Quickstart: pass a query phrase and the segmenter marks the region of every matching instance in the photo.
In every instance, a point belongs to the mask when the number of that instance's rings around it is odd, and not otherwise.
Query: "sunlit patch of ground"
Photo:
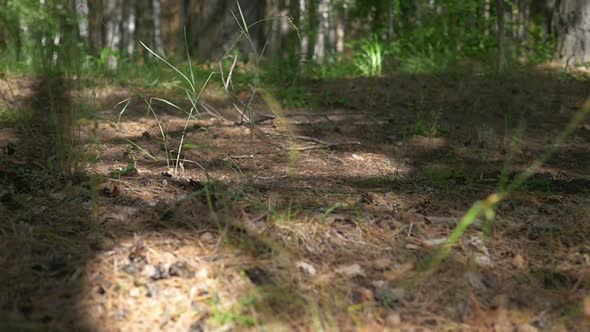
[[[505,159],[512,150],[515,169],[521,169],[541,153],[583,101],[588,90],[584,82],[557,80],[550,76],[516,77],[510,82],[471,77],[460,80],[441,77],[400,77],[371,80],[349,80],[310,86],[321,97],[329,94],[343,105],[315,110],[284,109],[284,118],[259,122],[257,132],[241,124],[229,99],[211,95],[210,105],[227,119],[189,120],[161,104],[156,107],[158,120],[149,114],[144,100],[133,100],[119,120],[121,107],[111,108],[126,96],[112,88],[91,88],[97,100],[87,102],[99,112],[82,120],[76,130],[86,153],[85,173],[65,184],[43,169],[44,160],[29,164],[27,152],[15,138],[39,148],[43,142],[29,140],[25,131],[4,130],[17,148],[11,155],[4,152],[0,160],[0,260],[7,269],[0,273],[0,310],[6,327],[66,330],[81,328],[103,331],[130,330],[140,331],[283,330],[498,330],[585,330],[587,322],[583,305],[588,289],[588,222],[590,218],[587,163],[589,133],[585,122],[541,173],[500,206],[489,236],[484,235],[485,220],[477,220],[450,253],[448,260],[430,274],[423,274],[425,259],[446,239],[470,205],[494,191]],[[519,147],[510,147],[521,115],[530,123]],[[272,112],[260,99],[253,108],[266,115]],[[19,96],[26,103],[26,81]],[[182,139],[182,156],[176,156]]]

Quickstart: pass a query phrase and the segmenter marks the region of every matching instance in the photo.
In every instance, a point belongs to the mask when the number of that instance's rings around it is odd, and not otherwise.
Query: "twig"
[[[293,151],[303,151],[315,149],[325,149],[332,148],[337,146],[346,145],[360,145],[361,143],[357,141],[350,141],[348,142],[341,142],[327,143],[323,145],[308,146],[304,147],[296,148],[286,148],[286,150]]]
[[[199,104],[206,112],[214,117],[219,119],[226,120],[226,119],[215,110],[214,107],[208,104],[201,100],[200,99]]]
[[[305,136],[286,136],[290,138],[302,140],[309,141],[319,144],[318,145],[299,147],[286,147],[280,144],[275,143],[271,141],[266,137],[267,133],[256,127],[255,132],[257,137],[271,145],[283,150],[292,151],[303,151],[315,149],[327,149],[338,146],[345,145],[360,145],[361,143],[357,141],[333,142],[327,142],[316,138]],[[287,135],[275,135],[278,136],[285,136]]]

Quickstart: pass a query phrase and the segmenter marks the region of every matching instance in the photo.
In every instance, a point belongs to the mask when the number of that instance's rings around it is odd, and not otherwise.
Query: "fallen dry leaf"
[[[512,263],[516,268],[520,269],[524,269],[526,264],[526,263],[523,257],[519,254],[517,254],[513,259]]]
[[[341,266],[334,271],[338,274],[343,275],[349,277],[361,276],[365,276],[365,272],[364,271],[360,265],[355,263],[355,264],[350,265],[346,266]]]
[[[310,276],[313,276],[317,274],[317,272],[316,268],[312,265],[304,261],[299,261],[295,263],[296,267],[303,271],[306,274]]]

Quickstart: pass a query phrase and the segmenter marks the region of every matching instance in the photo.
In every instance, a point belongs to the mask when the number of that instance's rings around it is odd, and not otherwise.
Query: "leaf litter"
[[[467,78],[459,92],[454,81],[434,81],[428,89],[428,77],[401,77],[352,83],[374,90],[369,94],[349,91],[350,82],[328,82],[310,86],[311,91],[322,89],[347,102],[324,122],[307,109],[286,109],[286,121],[299,139],[273,125],[274,118],[257,123],[266,136],[257,138],[245,127],[217,117],[191,121],[187,135],[181,172],[170,171],[155,121],[137,104],[130,104],[126,114],[117,126],[117,113],[108,109],[110,88],[102,90],[101,120],[94,129],[100,138],[99,147],[84,140],[92,135],[92,128],[80,125],[82,144],[101,152],[99,162],[90,165],[88,173],[101,175],[100,185],[93,187],[89,178],[62,187],[39,167],[31,166],[25,135],[2,130],[0,168],[0,259],[7,268],[0,281],[2,320],[22,326],[32,321],[59,329],[162,331],[203,330],[311,330],[315,322],[334,329],[395,330],[582,330],[588,326],[587,267],[590,262],[587,241],[590,197],[580,184],[587,180],[588,144],[584,129],[543,169],[536,181],[520,189],[511,200],[500,205],[489,235],[485,220],[479,220],[452,249],[446,262],[425,276],[422,269],[425,261],[447,238],[471,203],[495,190],[494,176],[501,171],[506,130],[498,102],[511,100],[511,87],[481,78]],[[545,97],[578,104],[585,89],[579,82],[557,80],[543,76],[543,81],[517,77],[539,100],[528,101],[537,112],[531,123],[558,125],[561,114],[545,109]],[[417,94],[433,107],[454,110],[442,115],[441,126],[461,125],[440,131],[445,137],[422,137],[413,132]],[[546,129],[533,127],[525,138],[529,152],[517,155],[517,168],[527,164],[544,147]],[[173,148],[179,141],[178,133],[186,121],[170,112],[159,117]],[[211,108],[232,109],[231,104],[206,94]],[[369,104],[379,106],[380,112],[359,112]],[[30,91],[25,80],[21,88],[23,101]],[[484,88],[494,92],[482,97],[478,91]]]

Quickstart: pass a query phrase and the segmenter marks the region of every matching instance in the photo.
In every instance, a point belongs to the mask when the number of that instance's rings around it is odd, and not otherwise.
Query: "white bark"
[[[121,12],[121,3],[117,0],[107,0],[106,12],[107,16],[106,31],[106,45],[110,48],[112,52],[116,52],[120,50],[121,36],[120,25],[122,13]],[[107,61],[107,68],[112,71],[116,70],[118,65],[118,61],[115,55],[111,54]]]
[[[329,0],[319,0],[317,13],[318,17],[318,28],[317,37],[314,49],[314,58],[318,63],[322,63],[324,59],[326,52],[326,34],[329,33],[329,27],[328,12]]]
[[[80,36],[84,42],[88,42],[89,38],[89,26],[88,19],[89,9],[87,0],[75,0],[75,7],[78,23],[78,28]]]
[[[309,39],[307,29],[308,15],[308,11],[307,0],[299,0],[299,7],[300,19],[299,17],[300,26],[298,27],[300,32],[300,50],[301,60],[303,61],[307,60],[307,56],[309,45]]]
[[[154,41],[155,52],[161,56],[165,56],[163,41],[161,35],[161,18],[162,12],[160,0],[152,0],[153,25],[153,29]]]
[[[137,20],[136,11],[135,0],[125,0],[124,16],[123,27],[123,47],[128,55],[131,56],[133,55],[135,50],[136,36],[136,25]]]
[[[29,45],[31,38],[31,32],[28,23],[22,14],[18,16],[19,23],[19,38],[21,45],[16,51],[20,53],[22,49],[26,50]],[[25,62],[29,65],[32,61],[32,54],[29,52],[25,52]],[[21,55],[22,54],[18,54],[17,57],[20,61]]]
[[[345,40],[346,28],[345,30],[346,25],[346,21],[347,17],[346,16],[345,5],[343,4],[339,4],[335,11],[335,15],[336,17],[335,21],[336,37],[336,53],[344,53]]]

